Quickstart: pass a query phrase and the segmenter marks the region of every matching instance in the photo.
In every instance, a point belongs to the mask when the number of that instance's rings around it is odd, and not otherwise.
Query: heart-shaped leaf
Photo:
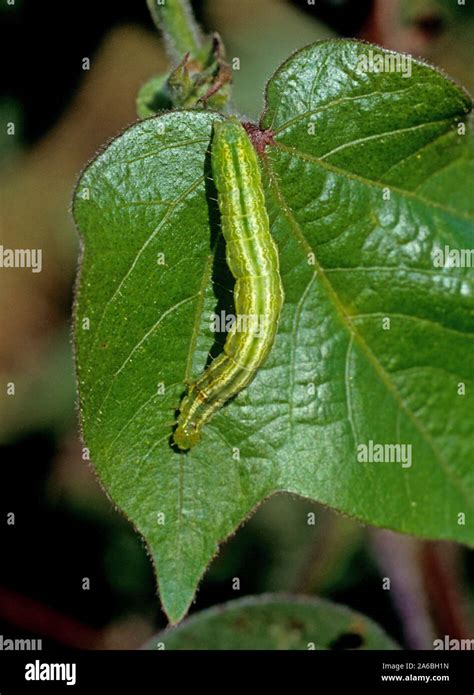
[[[434,69],[413,60],[405,71],[371,72],[369,50],[386,57],[395,55],[356,41],[326,41],[306,48],[293,55],[270,79],[261,127],[269,144],[261,158],[271,229],[278,246],[286,298],[276,343],[269,358],[250,386],[224,407],[205,428],[202,441],[185,456],[172,449],[170,437],[185,383],[200,373],[220,346],[210,328],[210,314],[230,305],[232,283],[224,259],[208,156],[213,123],[221,115],[202,111],[176,111],[137,123],[115,140],[84,172],[77,188],[74,213],[84,242],[75,324],[81,415],[85,441],[104,487],[145,538],[156,567],[163,606],[173,623],[187,611],[201,576],[219,545],[258,504],[275,490],[288,490],[317,500],[371,524],[428,537],[473,542],[474,480],[472,435],[474,315],[472,268],[438,265],[441,252],[471,248],[474,228],[473,139],[463,124],[471,105],[466,93]]]

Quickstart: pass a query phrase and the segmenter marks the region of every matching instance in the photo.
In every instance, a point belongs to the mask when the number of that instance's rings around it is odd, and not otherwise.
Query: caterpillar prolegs
[[[211,167],[217,193],[223,234],[226,244],[226,261],[235,280],[234,302],[237,319],[228,334],[222,352],[189,388],[181,403],[177,427],[174,433],[174,442],[181,449],[186,450],[192,447],[200,440],[202,427],[224,403],[237,394],[251,382],[271,350],[277,331],[284,295],[279,270],[278,252],[270,231],[257,155],[251,141],[244,128],[237,119],[232,118],[215,124],[211,148]],[[253,322],[238,321],[242,316],[259,318]]]

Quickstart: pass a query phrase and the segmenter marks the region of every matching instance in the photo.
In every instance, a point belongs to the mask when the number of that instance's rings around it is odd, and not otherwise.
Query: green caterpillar
[[[214,125],[211,156],[212,173],[217,191],[223,235],[226,243],[226,261],[235,279],[234,302],[237,319],[228,335],[222,352],[190,387],[181,404],[177,427],[174,433],[174,442],[182,451],[191,448],[200,440],[202,427],[224,403],[237,394],[251,382],[271,350],[277,331],[284,295],[279,269],[278,251],[270,233],[257,154],[244,128],[237,119],[232,118]],[[240,317],[259,317],[249,329],[239,331]]]

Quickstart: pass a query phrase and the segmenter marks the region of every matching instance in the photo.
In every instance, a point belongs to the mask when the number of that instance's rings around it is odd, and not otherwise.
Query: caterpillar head
[[[195,424],[191,422],[192,423],[179,424],[174,433],[173,438],[176,445],[182,450],[187,450],[195,446],[201,440],[201,435]]]

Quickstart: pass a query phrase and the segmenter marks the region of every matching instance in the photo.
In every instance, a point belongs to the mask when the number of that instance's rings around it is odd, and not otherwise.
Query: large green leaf
[[[252,384],[219,412],[205,430],[202,442],[186,455],[172,450],[169,439],[185,381],[202,372],[210,351],[219,350],[210,331],[209,314],[227,306],[232,297],[218,226],[208,153],[215,112],[177,111],[140,122],[119,137],[85,170],[76,192],[75,217],[83,236],[84,250],[76,308],[77,366],[84,437],[99,475],[110,496],[143,534],[156,566],[162,603],[173,623],[187,611],[203,571],[217,551],[219,541],[228,536],[259,502],[276,490],[288,490],[320,501],[369,523],[423,536],[473,542],[474,480],[471,417],[473,410],[473,288],[471,268],[434,267],[433,254],[438,247],[469,248],[472,244],[474,220],[472,136],[457,128],[471,106],[464,92],[432,68],[413,62],[411,75],[363,72],[357,61],[371,46],[353,41],[327,41],[307,47],[290,58],[269,82],[262,128],[273,128],[274,140],[261,160],[272,230],[279,247],[286,301],[274,350]],[[356,446],[370,442],[412,444],[412,467],[394,463],[359,463]]]
[[[183,650],[322,650],[331,649],[388,650],[398,649],[398,645],[377,625],[361,614],[327,600],[274,595],[269,594],[256,598],[251,597],[233,601],[195,614],[178,626],[161,632],[146,646],[150,649]]]

